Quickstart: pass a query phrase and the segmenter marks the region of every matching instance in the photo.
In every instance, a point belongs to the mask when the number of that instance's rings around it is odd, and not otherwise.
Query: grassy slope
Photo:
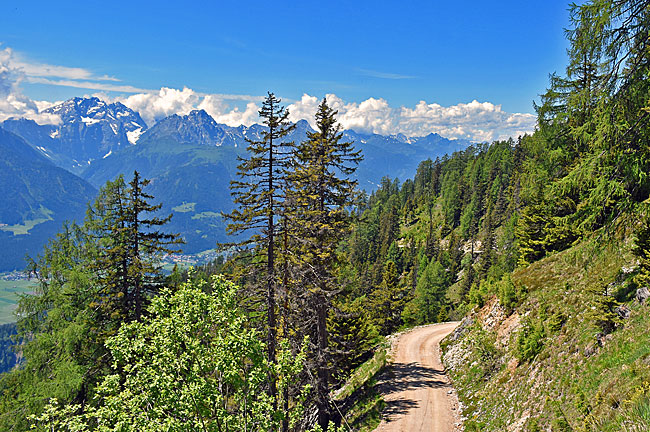
[[[20,294],[28,293],[32,292],[36,285],[36,282],[32,280],[7,280],[0,278],[0,324],[5,324],[17,321],[14,313]]]
[[[599,241],[594,240],[549,257],[515,273],[512,278],[517,286],[527,291],[521,304],[510,314],[493,301],[473,316],[475,322],[463,337],[446,345],[445,356],[463,403],[467,430],[551,430],[555,431],[570,430],[638,430],[622,423],[632,421],[640,425],[647,406],[647,395],[650,391],[650,322],[647,318],[649,306],[639,305],[632,299],[634,288],[629,270],[634,260],[630,252],[631,242],[623,242],[622,246],[598,248]],[[598,330],[594,324],[593,311],[596,295],[593,290],[607,287],[631,308],[631,316],[599,346],[595,343]],[[544,325],[543,347],[534,359],[518,364],[516,342],[523,323],[528,321]],[[565,321],[561,328],[556,324]]]
[[[332,401],[344,416],[346,427],[359,432],[372,431],[378,426],[381,420],[381,412],[384,407],[384,400],[377,387],[379,379],[387,363],[390,347],[390,340],[385,340],[376,347],[374,355],[355,370],[345,384],[332,394]]]

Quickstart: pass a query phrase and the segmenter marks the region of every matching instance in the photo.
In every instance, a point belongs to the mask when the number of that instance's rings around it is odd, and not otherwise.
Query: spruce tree
[[[162,282],[162,272],[160,260],[164,255],[178,251],[174,246],[182,242],[178,235],[161,232],[158,228],[169,222],[171,215],[163,218],[156,216],[147,216],[160,210],[162,204],[152,205],[148,200],[155,198],[142,190],[151,182],[142,178],[136,170],[132,180],[127,186],[122,176],[107,184],[100,192],[100,198],[88,209],[86,225],[97,243],[90,266],[95,272],[102,290],[102,297],[97,306],[103,314],[103,322],[100,326],[107,335],[113,334],[120,323],[141,319],[144,306],[158,291]]]
[[[127,304],[132,313],[131,318],[140,321],[143,313],[144,307],[159,291],[162,285],[162,270],[159,259],[164,255],[180,251],[173,246],[183,242],[178,235],[161,232],[157,229],[171,221],[172,214],[162,218],[154,215],[162,208],[162,204],[152,205],[149,200],[155,197],[143,191],[143,188],[150,184],[150,180],[141,178],[136,170],[128,190],[130,197],[127,215],[127,224],[129,228],[128,247],[131,257],[131,267],[129,272],[132,287]]]
[[[286,136],[296,127],[288,121],[289,113],[273,93],[268,93],[258,114],[266,128],[262,131],[260,140],[247,139],[248,145],[247,150],[249,155],[246,159],[240,158],[238,169],[239,180],[231,181],[231,192],[237,207],[232,213],[223,215],[229,219],[228,233],[233,235],[253,230],[253,235],[238,245],[248,247],[255,258],[253,262],[257,264],[249,269],[253,272],[257,272],[261,269],[265,294],[267,326],[266,342],[269,362],[275,363],[277,338],[276,265],[276,249],[279,238],[278,218],[285,200],[285,190],[287,171],[293,152],[294,143],[285,141]],[[270,394],[276,404],[277,400],[275,380],[271,377],[269,381]]]
[[[326,431],[330,416],[328,397],[330,376],[329,363],[327,319],[331,304],[331,298],[336,290],[333,269],[337,259],[336,248],[340,241],[350,230],[352,218],[347,209],[354,201],[357,182],[349,178],[361,159],[360,151],[355,151],[351,142],[345,142],[335,118],[337,112],[331,109],[324,98],[319,106],[316,115],[316,132],[308,132],[308,138],[296,148],[296,161],[292,175],[298,217],[295,219],[297,236],[301,243],[299,253],[301,257],[307,302],[315,319],[315,361],[317,373],[315,390],[319,425]]]

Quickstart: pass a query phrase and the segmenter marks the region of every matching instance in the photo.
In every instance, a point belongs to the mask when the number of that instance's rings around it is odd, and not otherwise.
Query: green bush
[[[520,362],[530,361],[540,353],[544,346],[544,340],[545,334],[543,325],[539,321],[533,324],[530,320],[526,320],[523,324],[521,331],[517,339],[516,346],[516,355]]]

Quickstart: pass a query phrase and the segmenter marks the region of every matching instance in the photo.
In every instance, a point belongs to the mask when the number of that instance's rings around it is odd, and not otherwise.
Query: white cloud
[[[198,94],[191,89],[187,88],[180,90],[163,87],[156,93],[141,93],[117,99],[127,106],[135,111],[139,112],[144,121],[149,125],[153,125],[156,121],[173,114],[186,114],[196,107],[200,98]]]
[[[256,102],[264,98],[256,96],[219,94],[205,94],[196,92],[186,87],[181,90],[164,87],[157,92],[136,94],[125,97],[114,98],[130,108],[138,112],[146,123],[151,125],[165,117],[175,114],[185,115],[196,109],[203,109],[214,118],[216,122],[231,126],[250,125],[259,121],[258,113],[259,107]],[[246,107],[233,106],[232,101],[240,104],[247,101]]]
[[[51,114],[40,114],[39,102],[34,101],[22,94],[20,90],[20,84],[24,77],[24,72],[12,65],[12,52],[8,49],[0,50],[0,122],[11,117],[22,117],[34,120],[42,124],[57,124],[61,121],[59,117]]]
[[[14,70],[20,71],[23,81],[30,83],[41,84],[117,92],[133,93],[146,92],[151,91],[127,85],[115,84],[120,79],[106,75],[97,75],[87,69],[76,67],[72,67],[57,65],[53,65],[31,61],[7,47],[0,51],[0,55],[6,60],[6,66]]]
[[[61,120],[55,116],[40,113],[53,103],[32,100],[22,94],[20,84],[24,82],[73,87],[100,91],[103,99],[120,101],[140,114],[147,124],[152,125],[157,121],[172,114],[186,114],[195,109],[204,109],[218,122],[231,126],[248,125],[259,122],[258,111],[262,96],[230,94],[203,94],[186,87],[181,90],[164,87],[159,90],[143,89],[120,83],[118,79],[104,75],[98,76],[85,69],[29,62],[19,57],[9,48],[0,49],[0,121],[10,117],[26,117],[41,123],[57,123]],[[522,135],[533,131],[536,125],[536,116],[528,113],[510,113],[503,111],[501,106],[488,102],[473,101],[445,107],[438,104],[421,101],[412,107],[393,107],[383,98],[370,98],[361,102],[346,102],[334,94],[326,94],[329,106],[338,111],[338,120],[343,128],[367,133],[390,134],[402,133],[408,136],[422,136],[432,133],[437,133],[447,138],[461,138],[476,141],[489,141]],[[314,127],[314,118],[320,99],[305,93],[301,99],[288,105],[291,121],[306,119]],[[405,79],[410,77],[373,71],[360,71],[384,78]],[[122,96],[110,97],[104,92],[122,93]]]
[[[502,110],[501,106],[486,102],[473,101],[445,107],[438,104],[421,101],[413,107],[392,107],[383,99],[370,98],[360,103],[347,103],[335,95],[329,93],[326,98],[330,106],[338,111],[338,120],[344,129],[352,129],[359,132],[385,134],[383,135],[402,133],[408,136],[422,136],[432,133],[437,133],[446,138],[460,138],[481,142],[520,136],[533,131],[536,125],[536,116],[528,113],[509,113]],[[314,128],[313,118],[320,100],[304,93],[302,99],[288,106],[292,120],[307,119]]]
[[[377,71],[373,70],[359,68],[355,70],[361,74],[367,76],[375,78],[397,80],[412,79],[416,78],[415,76],[399,74],[386,72]]]
[[[149,92],[154,90],[144,89],[128,85],[114,84],[101,82],[79,81],[68,79],[52,79],[40,77],[26,77],[25,81],[30,83],[69,87],[85,89],[96,90],[112,92],[133,93]]]
[[[259,121],[258,111],[260,107],[254,102],[248,102],[243,111],[238,107],[231,108],[222,97],[215,95],[206,95],[197,108],[203,109],[214,118],[216,122],[232,126],[244,125],[249,126]]]
[[[84,68],[53,65],[30,61],[21,55],[13,51],[10,47],[2,49],[4,55],[8,60],[12,68],[20,70],[28,80],[34,77],[46,77],[61,78],[69,80],[113,81],[114,82],[120,82],[117,78],[105,75],[99,76]]]

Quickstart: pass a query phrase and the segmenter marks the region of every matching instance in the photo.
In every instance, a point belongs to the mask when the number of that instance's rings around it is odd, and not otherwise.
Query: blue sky
[[[180,90],[186,87],[199,94],[260,96],[271,90],[289,102],[301,100],[304,94],[318,98],[332,93],[345,104],[358,104],[379,98],[396,111],[403,107],[414,108],[419,101],[448,107],[476,102],[497,105],[506,113],[533,113],[532,101],[545,90],[549,73],[564,70],[567,46],[562,29],[569,25],[566,1],[469,1],[461,2],[419,1],[385,2],[378,1],[282,2],[197,2],[98,1],[70,2],[4,0],[0,5],[0,49],[10,50],[14,69],[29,69],[29,65],[77,68],[77,72],[65,69],[56,76],[28,76],[18,82],[22,96],[37,101],[53,101],[99,92],[118,99],[167,87]],[[244,111],[246,100],[228,99],[228,105]]]

